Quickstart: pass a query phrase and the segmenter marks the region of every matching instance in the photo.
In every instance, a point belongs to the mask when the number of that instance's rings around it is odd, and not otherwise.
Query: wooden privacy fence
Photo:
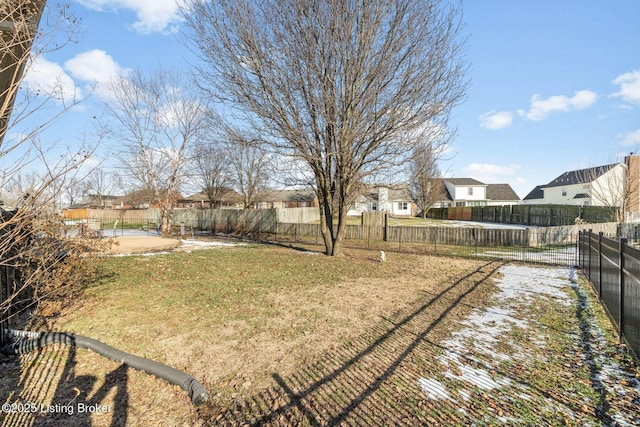
[[[207,230],[216,233],[238,233],[242,234],[253,233],[274,233],[278,218],[276,209],[247,210],[225,209],[176,209],[173,219],[173,225],[187,227],[192,229]],[[156,221],[160,222],[160,213],[156,210],[150,210],[150,218],[153,217]]]
[[[640,250],[629,246],[625,238],[616,239],[605,237],[603,233],[594,233],[590,230],[579,233],[579,264],[599,298],[612,322],[618,331],[621,340],[626,342],[636,361],[639,362],[640,350]]]
[[[506,205],[502,206],[483,206],[439,208],[429,209],[428,217],[434,219],[445,219],[468,220],[483,222],[491,222],[509,224],[518,224],[530,226],[553,226],[574,225],[578,218],[587,223],[594,223],[613,222],[617,221],[618,209],[610,207],[567,205]]]
[[[553,245],[557,246],[574,244],[578,231],[585,226],[573,225],[533,228],[492,228],[443,226],[439,227],[411,226],[390,226],[386,214],[378,212],[364,214],[360,225],[347,225],[345,239],[350,240],[399,242],[406,243],[439,243],[453,245],[501,246],[506,247],[518,246],[537,247]],[[196,231],[246,235],[268,235],[298,237],[312,237],[317,241],[322,239],[319,221],[312,223],[302,223],[296,220],[307,217],[317,208],[241,210],[237,209],[204,209],[180,208],[175,210],[172,223],[174,227],[182,233]],[[161,222],[159,209],[137,210],[104,210],[90,209],[82,211],[80,222],[100,221],[101,229],[108,230],[139,228],[156,231]],[[601,231],[608,235],[614,235],[619,231],[617,223],[589,224],[597,232]],[[69,227],[76,225],[71,215],[67,215]],[[287,223],[286,219],[297,219]],[[468,212],[470,208],[464,208]]]
[[[558,227],[509,229],[505,228],[474,228],[395,226],[380,226],[346,225],[345,240],[354,240],[379,241],[410,243],[435,243],[447,245],[494,247],[537,247],[574,245],[581,226],[562,226]],[[321,238],[320,224],[286,224],[278,223],[275,232],[276,236],[305,237],[314,237]],[[608,234],[615,235],[617,224],[613,223],[591,225],[596,230]]]

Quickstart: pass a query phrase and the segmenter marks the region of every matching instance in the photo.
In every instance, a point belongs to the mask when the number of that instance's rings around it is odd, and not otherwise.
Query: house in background
[[[625,209],[624,215],[627,222],[640,222],[640,157],[632,153],[625,157],[625,163],[627,175],[626,183],[627,185]]]
[[[79,205],[72,207],[75,208],[90,208],[111,209],[118,208],[119,201],[123,196],[108,195],[92,194],[87,194],[82,200]]]
[[[448,195],[447,199],[451,201],[450,206],[484,206],[486,203],[486,191],[487,185],[481,182],[471,178],[447,178],[443,180],[444,187]]]
[[[348,216],[358,216],[365,212],[377,211],[381,212],[385,212],[395,216],[416,216],[417,206],[412,197],[408,184],[401,184],[399,185],[376,185],[370,186],[357,198],[355,202],[348,211]]]
[[[178,207],[186,207],[203,209],[216,208],[232,208],[241,209],[243,205],[242,202],[242,196],[232,189],[219,187],[220,190],[216,192],[218,200],[212,204],[209,197],[203,192],[196,193],[185,198],[178,200]]]
[[[487,202],[487,206],[499,206],[516,205],[521,202],[520,198],[517,194],[509,184],[487,184],[486,192]]]
[[[624,163],[611,164],[570,171],[566,171],[545,185],[536,186],[523,200],[523,204],[547,204],[593,206],[614,206],[621,207],[625,197],[625,192],[638,187],[628,185],[627,178],[627,170],[630,164],[638,165],[638,156],[627,156]]]
[[[442,193],[432,207],[462,207],[485,206],[493,206],[514,205],[519,203],[521,200],[509,184],[486,184],[472,178],[443,178]]]
[[[118,197],[113,200],[112,207],[114,209],[139,209],[158,208],[158,198],[154,190],[135,190],[123,196]],[[183,199],[183,196],[174,191],[173,200],[177,201]],[[166,195],[167,190],[161,190],[160,193],[161,197]],[[176,207],[177,203],[174,203],[174,207]]]
[[[544,193],[542,185],[537,185],[534,189],[529,192],[522,200],[522,204],[543,204],[544,200]]]
[[[276,209],[287,208],[314,207],[319,207],[317,196],[314,190],[308,189],[294,189],[292,190],[278,190],[268,191],[258,194],[255,199],[254,206],[257,209],[278,208]]]

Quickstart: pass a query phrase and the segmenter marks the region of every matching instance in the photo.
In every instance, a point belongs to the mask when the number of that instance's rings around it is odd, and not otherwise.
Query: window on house
[[[407,210],[408,208],[408,203],[406,202],[398,202],[398,210]]]
[[[567,193],[566,188],[562,188],[562,195],[563,197],[567,195]]]
[[[471,196],[473,195],[473,187],[469,187],[468,190],[468,195]]]

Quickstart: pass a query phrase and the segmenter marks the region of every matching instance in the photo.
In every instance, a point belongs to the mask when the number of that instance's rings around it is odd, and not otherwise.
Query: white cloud
[[[64,67],[75,79],[87,82],[100,98],[107,99],[111,96],[106,87],[106,83],[119,76],[122,76],[127,70],[123,69],[112,57],[102,50],[96,49],[84,52],[79,54],[64,63]]]
[[[613,96],[620,97],[629,102],[633,102],[637,103],[640,102],[640,69],[620,75],[613,82],[613,83],[620,86],[619,92],[614,93]]]
[[[516,164],[504,166],[486,163],[472,163],[464,168],[465,171],[469,176],[482,182],[494,183],[495,182],[502,181],[506,178],[514,176],[520,168],[520,166]]]
[[[74,78],[89,82],[103,83],[122,73],[122,68],[114,61],[112,57],[102,50],[95,49],[90,51],[84,52],[77,55],[64,63],[65,69],[69,71]]]
[[[640,146],[640,129],[624,134],[620,135],[620,144],[623,146]]]
[[[544,99],[538,94],[533,95],[530,100],[530,107],[529,111],[519,110],[519,114],[530,120],[539,121],[547,118],[550,113],[558,111],[565,112],[577,110],[581,110],[587,108],[595,103],[597,99],[597,93],[587,90],[582,90],[574,93],[572,97],[561,95],[551,96],[548,98]]]
[[[497,112],[492,110],[492,111],[482,114],[479,117],[481,123],[481,127],[492,130],[502,129],[511,125],[513,117],[513,113],[505,111]]]
[[[66,100],[70,101],[81,97],[81,91],[76,85],[71,76],[69,76],[59,64],[49,61],[42,56],[38,56],[24,75],[23,83],[27,90],[32,93],[53,97],[61,101]]]
[[[88,8],[99,11],[127,9],[134,12],[138,19],[133,25],[134,29],[139,32],[145,34],[164,31],[175,23],[180,22],[180,18],[178,14],[179,5],[183,1],[169,0],[78,0],[80,4]]]

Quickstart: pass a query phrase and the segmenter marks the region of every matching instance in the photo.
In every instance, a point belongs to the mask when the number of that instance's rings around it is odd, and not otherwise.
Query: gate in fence
[[[626,238],[614,239],[606,237],[601,233],[596,234],[590,231],[579,232],[579,264],[599,298],[618,333],[621,340],[627,344],[637,363],[640,361],[640,250],[628,244]]]

